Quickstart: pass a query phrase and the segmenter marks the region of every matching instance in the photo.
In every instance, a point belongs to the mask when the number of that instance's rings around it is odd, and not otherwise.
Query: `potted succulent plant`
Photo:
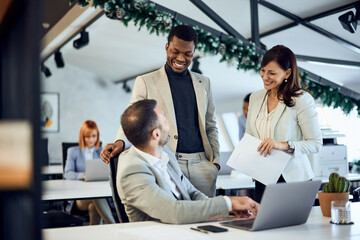
[[[322,213],[324,217],[331,217],[331,201],[348,201],[349,197],[350,183],[346,178],[334,172],[330,174],[329,179],[329,183],[328,183],[324,185],[322,191],[318,192],[319,200],[320,205]]]

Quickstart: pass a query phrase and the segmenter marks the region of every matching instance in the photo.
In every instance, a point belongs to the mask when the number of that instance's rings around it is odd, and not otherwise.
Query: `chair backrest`
[[[41,138],[40,143],[40,157],[42,165],[42,166],[46,166],[49,165],[49,160],[48,143],[48,138]]]
[[[119,196],[118,193],[116,185],[117,168],[118,164],[118,157],[115,157],[110,160],[110,183],[112,191],[112,196],[119,221],[122,223],[129,222],[128,216],[127,215],[125,211],[125,208],[121,201]]]
[[[68,148],[76,146],[78,146],[78,142],[63,142],[62,145],[62,158],[63,172],[64,172],[67,156],[67,152]]]

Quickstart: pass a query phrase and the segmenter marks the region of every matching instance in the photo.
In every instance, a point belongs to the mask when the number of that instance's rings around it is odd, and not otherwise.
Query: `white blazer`
[[[282,174],[286,182],[305,181],[313,178],[314,176],[307,154],[318,153],[322,146],[322,137],[317,114],[314,104],[314,99],[308,92],[304,92],[303,94],[295,98],[295,105],[292,107],[287,107],[283,102],[279,102],[277,107],[275,110],[273,120],[271,124],[271,138],[275,140],[283,142],[290,141],[294,142],[295,150],[292,157]],[[267,90],[263,89],[252,94],[250,98],[248,114],[247,116],[246,133],[247,133],[259,139],[259,137],[255,124],[265,98]]]

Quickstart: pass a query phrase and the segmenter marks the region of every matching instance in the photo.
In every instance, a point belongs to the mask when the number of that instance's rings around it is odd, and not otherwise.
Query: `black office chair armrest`
[[[354,190],[353,191],[353,202],[359,202],[360,187],[359,187]]]

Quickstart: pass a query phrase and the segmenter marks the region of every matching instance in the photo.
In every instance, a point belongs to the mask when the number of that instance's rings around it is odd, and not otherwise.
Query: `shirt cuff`
[[[227,204],[229,211],[232,209],[232,204],[230,198],[227,196],[223,196]]]

